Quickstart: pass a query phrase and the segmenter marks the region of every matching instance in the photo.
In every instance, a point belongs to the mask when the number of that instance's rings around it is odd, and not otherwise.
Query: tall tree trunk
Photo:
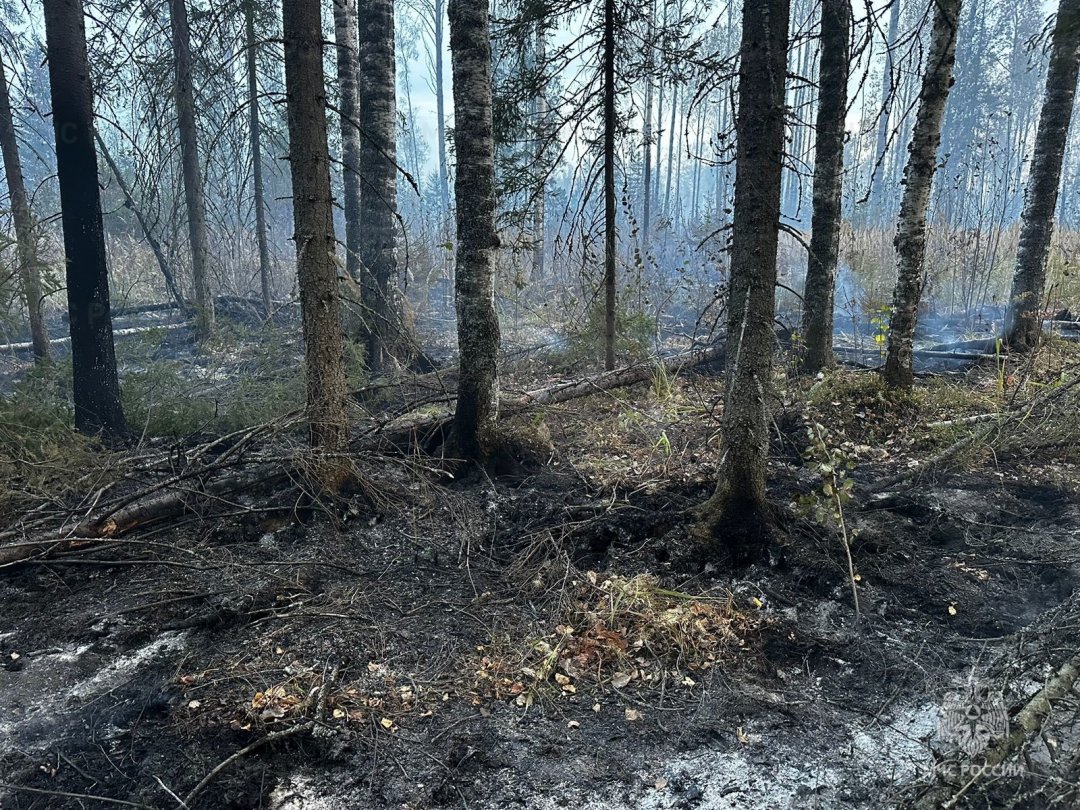
[[[664,131],[664,114],[665,84],[662,65],[661,64],[658,92],[655,135],[655,157],[654,164],[652,198],[654,207],[659,207],[661,167],[661,150]],[[666,9],[665,11],[665,22],[666,20]]]
[[[722,224],[726,218],[725,210],[729,183],[729,176],[726,152],[722,145],[726,143],[726,133],[729,121],[728,112],[728,99],[726,94],[721,91],[717,108],[717,124],[718,144],[715,171],[715,188],[714,195],[715,215],[717,224]]]
[[[85,21],[81,0],[44,0],[48,63],[66,263],[66,276],[73,373],[74,425],[81,432],[119,438],[128,433],[121,404],[114,349],[106,256],[94,140],[93,105],[85,36]]]
[[[1061,180],[1062,167],[1073,109],[1080,63],[1080,0],[1061,0],[1052,37],[1050,61],[1026,194],[1015,269],[1006,320],[1005,342],[1012,348],[1026,351],[1037,345],[1042,326],[1041,311],[1046,282],[1046,268]]]
[[[913,383],[912,357],[914,336],[923,282],[928,208],[940,141],[943,117],[952,81],[961,0],[935,0],[935,15],[929,51],[919,99],[919,107],[908,151],[908,160],[904,173],[904,189],[895,241],[898,271],[891,316],[884,379],[889,387],[910,388]]]
[[[444,66],[443,61],[445,0],[432,0],[433,27],[434,41],[435,88],[436,102],[439,171],[439,191],[443,217],[448,219],[450,210],[449,178],[446,148],[446,131]]]
[[[249,138],[252,161],[253,187],[256,234],[259,258],[259,273],[261,294],[265,315],[269,318],[272,308],[270,255],[267,234],[265,197],[262,160],[261,133],[257,71],[257,45],[254,20],[254,0],[246,0],[245,7],[247,77],[249,104]]]
[[[805,345],[802,368],[805,373],[813,374],[832,362],[833,311],[835,279],[839,247],[843,177],[843,158],[849,70],[851,19],[850,0],[822,0],[821,47],[813,193],[812,229],[803,299],[802,329]]]
[[[359,72],[357,14],[356,0],[333,0],[333,10],[336,45],[338,85],[340,95],[339,108],[342,145],[343,208],[345,227],[346,268],[349,278],[359,283],[362,277],[361,262],[362,229],[361,208],[362,193],[360,168],[362,159],[358,81]]]
[[[652,124],[654,56],[653,42],[656,7],[656,0],[650,0],[648,15],[648,33],[646,65],[646,81],[644,105],[643,146],[643,196],[641,242],[647,247],[650,237],[651,203],[652,148],[653,128]]]
[[[695,135],[695,141],[694,154],[699,158],[694,160],[690,219],[691,225],[695,225],[698,220],[699,205],[702,187],[702,161],[699,157],[703,154],[704,146],[705,116],[703,110],[699,110],[697,118],[697,129]]]
[[[664,213],[665,219],[670,219],[672,215],[671,210],[671,201],[672,187],[676,150],[676,134],[679,117],[678,111],[679,89],[673,78],[671,96],[671,106],[670,129],[668,133],[668,140],[665,193],[664,198]]]
[[[498,241],[495,229],[496,202],[491,77],[491,49],[487,0],[450,0],[449,12],[457,159],[455,188],[457,232],[457,268],[455,284],[455,300],[460,361],[460,380],[450,442],[456,452],[467,459],[482,460],[495,453],[497,440],[499,323],[494,303],[494,259]]]
[[[536,22],[535,43],[535,53],[536,69],[539,82],[535,99],[534,121],[536,142],[536,146],[534,158],[538,174],[538,186],[532,212],[532,224],[534,244],[532,255],[532,278],[538,281],[544,278],[545,266],[546,246],[545,219],[546,189],[546,176],[545,155],[548,132],[547,122],[548,116],[546,73],[546,37],[543,27],[545,21],[541,20]]]
[[[360,29],[359,73],[360,79],[359,99],[362,132],[360,159],[361,187],[361,221],[363,225],[360,254],[366,326],[367,359],[370,371],[376,372],[382,369],[387,358],[399,352],[404,323],[395,283],[398,269],[395,247],[395,222],[397,215],[396,180],[396,105],[394,25],[393,0],[363,0]]]
[[[604,364],[607,371],[615,368],[616,250],[615,137],[615,0],[605,0],[603,57],[604,155],[605,256],[604,269],[605,312],[604,331]]]
[[[321,0],[283,0],[282,8],[290,163],[298,278],[305,347],[308,421],[312,446],[337,452],[346,448],[348,430],[345,402],[346,387],[340,298],[338,293],[329,156],[327,137],[326,94],[323,67]]]
[[[187,305],[182,296],[171,269],[159,242],[153,233],[141,210],[136,204],[130,187],[99,134],[95,130],[95,140],[102,156],[116,180],[119,187],[125,199],[125,207],[132,210],[159,267],[170,295],[182,311],[187,309]]]
[[[207,337],[213,332],[214,324],[213,300],[210,293],[209,280],[209,253],[202,172],[200,167],[192,72],[192,62],[187,12],[184,0],[169,0],[169,5],[175,77],[175,92],[190,247],[192,266],[193,287],[196,310],[196,330],[200,337]]]
[[[49,341],[43,315],[43,298],[40,269],[37,258],[36,241],[28,198],[25,189],[7,80],[2,59],[0,57],[0,142],[17,244],[17,264],[21,290],[26,303],[34,358],[38,364],[49,360]]]
[[[868,196],[868,204],[877,209],[877,219],[879,224],[884,223],[884,208],[879,198],[882,179],[886,165],[886,154],[895,90],[893,83],[894,49],[896,45],[901,5],[901,0],[892,0],[886,42],[885,63],[883,69],[881,90],[882,96],[882,104],[877,128],[872,179]]]
[[[772,521],[766,499],[766,467],[769,444],[769,425],[767,404],[773,373],[775,294],[784,140],[786,55],[790,8],[789,0],[744,0],[740,54],[735,195],[728,308],[727,352],[727,381],[722,425],[723,449],[716,492],[703,508],[699,529],[711,546],[724,543],[735,560],[760,556],[771,534]]]

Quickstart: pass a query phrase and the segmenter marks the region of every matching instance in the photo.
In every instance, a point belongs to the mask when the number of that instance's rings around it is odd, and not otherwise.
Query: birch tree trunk
[[[213,300],[209,288],[209,255],[202,170],[200,166],[192,73],[192,62],[187,12],[184,0],[169,0],[170,18],[175,77],[175,93],[191,256],[193,288],[196,311],[196,332],[202,338],[209,336],[214,330]]]
[[[359,74],[357,14],[356,0],[333,0],[333,10],[336,45],[340,124],[342,147],[343,212],[345,225],[346,271],[350,279],[360,282],[362,276],[361,263],[362,224],[361,217],[361,151],[360,112],[357,80]]]
[[[498,405],[498,379],[497,362],[501,333],[494,303],[494,256],[498,243],[495,227],[496,201],[491,76],[491,51],[488,0],[449,0],[450,39],[456,131],[457,162],[455,187],[457,234],[457,263],[455,283],[455,301],[460,362],[460,377],[450,443],[456,453],[470,460],[485,460],[495,452]]]
[[[326,111],[326,94],[323,67],[321,0],[282,0],[288,128],[290,144],[289,161],[292,178],[294,223],[300,298],[305,345],[307,409],[312,446],[336,452],[345,450],[348,430],[345,403],[346,388],[341,310],[336,269]]]
[[[122,409],[114,349],[108,278],[94,137],[92,93],[87,55],[84,14],[81,0],[44,0],[47,51],[66,264],[66,277],[73,374],[74,421],[77,431],[120,439],[128,433]]]
[[[722,543],[737,561],[761,556],[772,534],[772,517],[766,501],[766,467],[769,444],[767,401],[772,384],[774,341],[775,293],[785,121],[785,86],[790,0],[744,0],[738,88],[736,179],[728,307],[726,394],[722,425],[723,448],[716,492],[702,509],[698,530],[712,548]]]
[[[1045,292],[1047,263],[1061,181],[1062,167],[1073,109],[1080,66],[1080,0],[1061,0],[1052,36],[1050,60],[1026,194],[1015,269],[1006,320],[1005,342],[1013,349],[1028,350],[1037,346],[1042,326],[1041,311]]]
[[[605,294],[604,347],[604,368],[609,371],[615,368],[615,343],[616,329],[615,318],[616,296],[616,250],[615,135],[615,0],[605,0],[604,15],[603,69],[604,161],[604,215],[605,233],[604,290]]]
[[[898,271],[889,330],[887,355],[883,375],[887,385],[892,388],[910,388],[913,383],[912,358],[914,336],[923,283],[928,208],[940,141],[942,123],[952,80],[961,0],[935,0],[935,11],[930,46],[921,88],[917,115],[908,152],[908,160],[904,173],[904,189],[895,241]]]
[[[821,47],[813,190],[812,229],[803,299],[802,329],[805,347],[801,370],[813,375],[832,362],[832,342],[835,277],[838,258],[841,218],[841,198],[843,182],[843,158],[849,70],[851,23],[850,0],[822,0],[821,23]]]
[[[27,308],[33,353],[36,363],[46,362],[49,358],[49,341],[43,314],[43,298],[40,269],[37,257],[36,240],[29,201],[26,193],[10,100],[9,89],[3,62],[0,57],[0,150],[2,154],[17,245],[17,268],[21,289]]]
[[[396,175],[396,103],[394,25],[393,0],[363,0],[360,28],[359,72],[360,80],[359,103],[363,136],[360,146],[360,169],[361,189],[360,220],[363,224],[360,245],[360,254],[368,365],[371,372],[378,372],[394,352],[393,344],[403,325],[394,284],[398,271],[395,244],[395,223],[397,216]]]
[[[267,233],[265,197],[262,160],[261,133],[257,71],[257,44],[254,21],[255,0],[246,0],[244,7],[245,21],[247,77],[249,104],[249,139],[252,161],[254,208],[259,264],[260,292],[266,317],[271,316],[272,304],[270,256]]]

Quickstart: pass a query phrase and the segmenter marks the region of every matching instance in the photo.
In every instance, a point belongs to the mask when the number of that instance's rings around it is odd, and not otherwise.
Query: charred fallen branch
[[[292,467],[277,462],[258,465],[252,469],[213,478],[214,470],[174,478],[129,496],[121,507],[103,510],[82,521],[71,531],[47,533],[28,540],[0,547],[0,568],[39,558],[46,558],[65,552],[85,549],[180,516],[189,511],[198,511],[199,504],[224,499],[252,489],[269,487],[289,479],[293,472]]]

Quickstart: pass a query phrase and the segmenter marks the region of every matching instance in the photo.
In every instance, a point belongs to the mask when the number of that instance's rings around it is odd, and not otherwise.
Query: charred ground
[[[311,495],[287,427],[259,434],[237,452],[238,464],[282,460],[285,479],[214,498],[196,497],[205,479],[190,479],[192,497],[183,514],[108,541],[48,552],[2,570],[0,797],[11,808],[96,806],[102,798],[155,807],[257,807],[876,807],[915,802],[932,764],[950,754],[935,733],[941,699],[975,673],[1019,707],[1079,644],[1080,480],[1074,445],[1033,452],[973,446],[963,462],[872,495],[873,485],[950,445],[967,427],[935,424],[1002,408],[993,370],[929,380],[907,400],[886,397],[871,373],[841,371],[815,382],[785,384],[775,426],[772,478],[788,542],[769,564],[737,570],[704,562],[691,531],[694,509],[710,494],[716,461],[715,418],[722,382],[704,369],[513,416],[506,424],[529,450],[512,476],[470,473],[390,444],[356,453],[354,493],[331,501]],[[1076,720],[1066,704],[1026,750],[1025,776],[977,785],[962,800],[1032,807],[1077,801]],[[820,488],[820,475],[804,459],[807,424],[825,423],[852,464],[856,490],[847,515],[862,615],[854,615],[845,556],[835,525],[814,520],[797,501]],[[211,436],[149,441],[102,466],[117,471],[99,501],[153,485],[149,457],[187,458]],[[97,488],[71,489],[6,527],[17,538],[41,531],[41,515],[85,512]],[[552,358],[517,359],[511,385],[523,391],[552,376]],[[416,396],[400,386],[369,407],[381,413]]]

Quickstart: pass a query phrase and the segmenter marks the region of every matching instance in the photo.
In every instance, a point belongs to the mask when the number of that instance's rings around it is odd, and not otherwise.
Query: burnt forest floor
[[[974,678],[1000,691],[1009,707],[1022,705],[1062,661],[1080,649],[1080,462],[1075,445],[1037,454],[975,448],[961,469],[901,483],[882,498],[860,492],[951,442],[965,428],[933,423],[992,411],[1009,383],[991,370],[922,382],[916,395],[900,402],[886,397],[868,372],[839,372],[816,382],[787,384],[777,409],[770,480],[786,540],[772,560],[738,570],[705,559],[692,532],[694,508],[708,498],[715,469],[721,378],[706,369],[515,416],[505,423],[529,450],[505,475],[457,471],[421,454],[368,453],[352,495],[319,501],[296,479],[195,506],[179,517],[109,542],[0,569],[0,808],[183,807],[218,808],[878,808],[909,803],[945,747],[936,730],[944,698]],[[1023,759],[1023,774],[979,784],[961,798],[971,806],[1077,806],[1079,726],[1068,708],[1056,712]],[[830,443],[852,461],[856,493],[845,509],[862,614],[856,622],[844,549],[836,524],[813,519],[794,503],[821,488],[820,474],[803,460],[807,427],[827,425]],[[507,386],[524,390],[553,371],[539,359],[515,363]]]

